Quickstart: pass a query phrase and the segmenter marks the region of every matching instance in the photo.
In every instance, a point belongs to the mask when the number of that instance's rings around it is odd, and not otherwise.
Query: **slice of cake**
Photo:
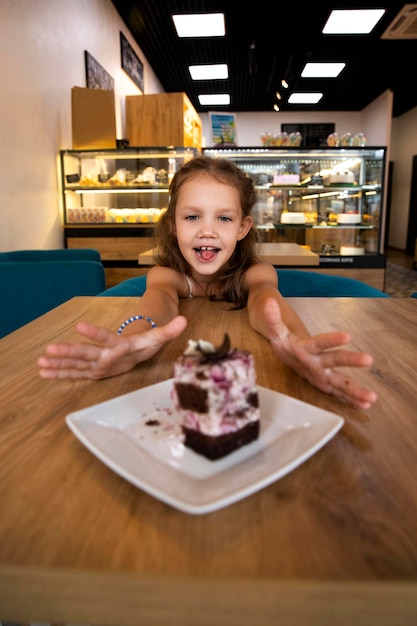
[[[221,348],[215,348],[211,343],[203,341],[189,341],[187,351],[174,362],[174,375],[173,402],[182,419],[182,429],[185,436],[185,445],[211,460],[219,459],[258,438],[260,426],[260,415],[253,355],[247,351],[230,348],[230,338],[226,335]]]

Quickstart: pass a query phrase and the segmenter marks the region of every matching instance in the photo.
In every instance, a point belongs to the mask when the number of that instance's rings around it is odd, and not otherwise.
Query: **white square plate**
[[[344,422],[342,417],[277,392],[258,386],[261,420],[259,439],[216,461],[209,460],[184,446],[179,416],[173,409],[171,397],[173,378],[70,414],[66,418],[66,423],[78,439],[98,458],[115,472],[152,496],[182,511],[193,514],[202,514],[214,511],[244,498],[265,487],[292,471],[326,444],[339,430]]]

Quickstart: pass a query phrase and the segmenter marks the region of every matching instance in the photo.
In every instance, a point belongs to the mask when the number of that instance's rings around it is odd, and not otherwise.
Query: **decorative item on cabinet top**
[[[169,185],[175,173],[183,164],[197,155],[198,151],[194,148],[170,147],[141,148],[129,147],[119,150],[64,150],[60,151],[61,175],[64,203],[64,218],[66,224],[152,224],[157,222],[167,207]]]
[[[126,96],[126,135],[131,145],[141,146],[172,145],[182,146],[195,148],[200,150],[202,146],[202,122],[187,95],[181,92],[175,93],[164,93],[134,96]]]

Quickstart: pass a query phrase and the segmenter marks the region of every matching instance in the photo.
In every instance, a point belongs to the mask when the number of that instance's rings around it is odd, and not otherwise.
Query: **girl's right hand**
[[[38,359],[39,373],[42,378],[86,378],[97,380],[121,374],[131,370],[139,363],[148,360],[162,348],[166,342],[180,335],[184,330],[187,324],[186,318],[178,315],[165,325],[148,330],[139,334],[125,335],[117,335],[105,328],[92,325],[81,321],[77,326],[78,333],[88,339],[92,343],[72,343],[50,344],[46,347],[45,354]]]

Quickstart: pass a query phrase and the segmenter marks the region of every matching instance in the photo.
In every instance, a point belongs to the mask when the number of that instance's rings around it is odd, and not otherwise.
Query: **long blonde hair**
[[[252,179],[245,174],[238,166],[228,159],[201,156],[194,158],[181,167],[172,180],[170,187],[170,197],[168,207],[158,223],[156,230],[156,245],[158,252],[156,256],[156,264],[171,268],[183,274],[189,274],[191,268],[181,253],[178,244],[175,228],[175,211],[180,190],[182,185],[198,175],[205,174],[222,183],[235,188],[239,195],[242,217],[250,216],[256,200],[256,193]],[[222,300],[235,304],[235,308],[242,308],[246,306],[248,294],[243,285],[244,274],[249,267],[259,261],[256,251],[255,245],[258,240],[258,230],[254,226],[242,240],[237,242],[235,250],[228,262],[214,278],[219,288],[220,296],[210,296],[211,299]]]

